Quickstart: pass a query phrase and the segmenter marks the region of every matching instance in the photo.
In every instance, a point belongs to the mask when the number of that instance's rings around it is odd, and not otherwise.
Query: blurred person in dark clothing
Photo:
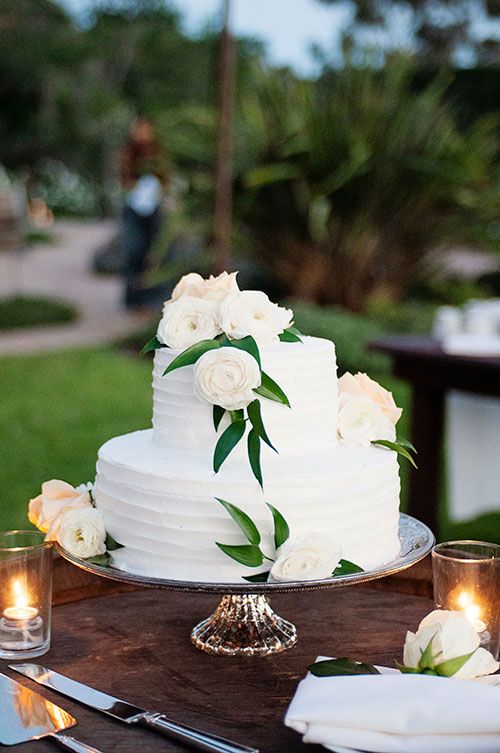
[[[147,293],[142,286],[142,276],[145,270],[147,256],[155,240],[161,225],[164,192],[168,182],[168,173],[167,164],[156,136],[154,128],[150,120],[144,117],[139,117],[132,123],[127,141],[121,153],[121,181],[125,193],[122,220],[122,240],[124,248],[125,307],[139,310],[148,304]]]

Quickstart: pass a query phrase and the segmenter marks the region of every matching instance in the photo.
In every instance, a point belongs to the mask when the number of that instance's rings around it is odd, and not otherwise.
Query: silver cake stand
[[[224,594],[214,613],[194,627],[191,633],[191,641],[200,650],[217,655],[236,655],[263,656],[279,653],[292,647],[297,642],[297,631],[295,626],[274,612],[267,597],[274,593],[295,592],[310,589],[340,588],[362,583],[397,573],[410,567],[425,557],[431,549],[435,540],[431,530],[421,522],[405,514],[401,514],[399,523],[400,553],[393,561],[379,568],[355,574],[315,581],[280,583],[204,583],[147,577],[108,567],[99,566],[74,556],[58,545],[58,550],[64,558],[85,571],[116,581],[158,589]]]

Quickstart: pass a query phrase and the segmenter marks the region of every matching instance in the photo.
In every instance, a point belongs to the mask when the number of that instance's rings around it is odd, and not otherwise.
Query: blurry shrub
[[[68,303],[62,301],[37,297],[14,296],[8,298],[0,299],[0,330],[4,330],[36,326],[69,323],[77,318],[77,313],[74,307]]]
[[[58,215],[81,216],[93,216],[99,213],[99,203],[96,188],[90,182],[68,168],[61,162],[57,160],[47,159],[38,164],[35,171],[35,187],[32,193],[44,200],[47,205]]]
[[[436,278],[434,279],[428,279],[417,282],[411,285],[408,292],[408,298],[420,301],[427,301],[436,305],[444,305],[461,306],[469,300],[474,299],[487,297],[490,292],[487,285],[481,282],[468,279],[450,278]]]
[[[366,305],[365,313],[371,320],[381,326],[384,332],[398,334],[427,334],[431,332],[434,320],[436,308],[435,304],[416,301],[397,302],[373,300]]]

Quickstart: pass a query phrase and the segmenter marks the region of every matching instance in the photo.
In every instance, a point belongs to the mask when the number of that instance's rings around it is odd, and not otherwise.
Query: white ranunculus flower
[[[221,333],[217,318],[218,302],[187,296],[183,296],[165,306],[163,316],[158,327],[157,336],[160,342],[176,350],[183,350],[194,344],[206,339],[212,339]]]
[[[351,396],[347,395],[341,395],[339,408],[337,428],[339,436],[343,444],[350,446],[356,446],[369,447],[372,440],[382,439],[392,441],[396,441],[396,434],[394,424],[374,401],[364,395]]]
[[[194,366],[193,392],[202,401],[221,406],[227,410],[236,410],[246,407],[256,396],[253,390],[261,385],[261,374],[259,366],[255,358],[245,351],[230,346],[208,351],[200,357]]]
[[[277,558],[270,571],[269,582],[281,582],[319,580],[330,577],[340,561],[342,553],[341,547],[337,542],[326,536],[319,534],[307,534],[286,541],[277,551]]]
[[[88,486],[81,485],[75,489],[72,485],[61,480],[53,479],[42,484],[41,494],[29,502],[28,518],[30,522],[47,535],[47,540],[57,540],[60,525],[62,516],[66,511],[74,509],[91,508],[92,504]]]
[[[478,634],[473,625],[461,611],[434,610],[422,620],[416,633],[407,632],[403,655],[404,666],[415,669],[432,669],[443,662],[473,653],[461,668],[452,675],[456,679],[473,679],[496,672],[500,665],[486,649],[479,647],[480,639]],[[421,667],[421,661],[422,655],[431,640],[432,658],[430,667]]]
[[[278,340],[281,333],[293,323],[293,312],[272,303],[264,292],[258,291],[241,291],[229,295],[220,303],[219,318],[221,329],[230,337],[234,339],[241,339],[249,335],[253,337],[259,346],[264,346],[272,344]]]
[[[174,301],[185,296],[201,298],[208,300],[219,301],[223,300],[228,295],[234,292],[238,292],[239,288],[236,280],[237,272],[230,273],[224,272],[216,277],[211,275],[207,280],[197,273],[191,273],[183,276],[174,289],[171,300]]]
[[[102,515],[100,511],[94,508],[70,510],[63,516],[59,532],[58,541],[63,548],[76,557],[86,558],[106,553],[106,532]]]

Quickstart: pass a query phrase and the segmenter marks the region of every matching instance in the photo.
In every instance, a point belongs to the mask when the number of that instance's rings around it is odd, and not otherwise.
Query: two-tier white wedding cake
[[[277,580],[314,578],[323,559],[326,540],[338,558],[370,570],[398,556],[399,480],[396,452],[374,444],[377,440],[395,441],[395,424],[400,414],[390,394],[365,375],[346,375],[338,380],[334,343],[328,340],[302,336],[292,325],[292,312],[272,304],[264,294],[238,290],[235,274],[205,280],[193,273],[182,280],[165,306],[156,341],[153,376],[153,428],[110,439],[99,451],[94,497],[108,532],[123,547],[112,551],[112,566],[141,575],[189,581],[232,582],[269,570],[281,552],[277,545],[288,546],[294,555],[274,569]],[[281,535],[273,524],[272,510],[279,511]]]

